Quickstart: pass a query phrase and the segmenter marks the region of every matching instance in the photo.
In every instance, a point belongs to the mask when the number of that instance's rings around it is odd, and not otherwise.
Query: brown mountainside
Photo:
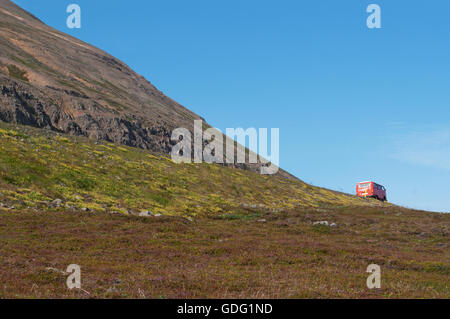
[[[192,128],[193,120],[200,117],[166,96],[145,79],[119,60],[97,48],[52,28],[8,0],[0,0],[0,120],[50,129],[66,133],[110,141],[166,153],[170,151],[170,133],[176,127]]]

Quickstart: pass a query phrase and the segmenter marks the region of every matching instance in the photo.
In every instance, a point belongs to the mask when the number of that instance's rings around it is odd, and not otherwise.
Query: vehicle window
[[[362,184],[358,184],[358,188],[361,189],[366,189],[370,187],[370,183],[364,183]]]

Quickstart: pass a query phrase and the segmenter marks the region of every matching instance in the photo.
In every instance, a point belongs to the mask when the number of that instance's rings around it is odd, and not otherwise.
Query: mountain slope
[[[192,217],[209,215],[246,214],[250,211],[279,212],[296,209],[345,206],[388,207],[392,205],[369,199],[362,199],[349,195],[311,186],[298,180],[287,179],[279,176],[268,176],[253,172],[206,163],[196,164],[177,164],[167,157],[152,154],[148,151],[80,137],[63,136],[50,130],[45,130],[22,126],[15,126],[0,122],[0,186],[3,198],[3,204],[20,210],[29,207],[39,209],[52,209],[52,200],[61,199],[60,209],[77,210],[88,207],[91,211],[131,214],[137,214],[143,211],[150,210],[155,213]]]
[[[170,149],[170,134],[173,129],[179,127],[192,128],[194,119],[201,118],[161,93],[154,86],[123,63],[105,52],[46,25],[8,0],[0,0],[0,119],[4,121],[49,128],[57,131],[111,141],[156,151],[168,153]]]
[[[449,298],[450,292],[447,281],[450,268],[450,215],[415,211],[370,199],[364,199],[311,186],[299,181],[211,164],[175,164],[168,158],[140,149],[82,137],[68,136],[49,130],[0,122],[0,277],[0,298],[319,298]],[[82,290],[66,288],[66,267],[74,262],[82,268]],[[382,289],[369,290],[366,286],[367,266],[374,263],[380,265],[382,272]]]
[[[254,172],[210,164],[175,164],[169,158],[155,155],[146,150],[80,137],[66,136],[50,130],[0,123],[0,277],[0,298],[213,298],[329,298],[333,297],[406,298],[449,298],[448,278],[450,266],[450,215],[415,211],[370,199],[364,199],[311,186],[302,182],[275,176],[264,176]],[[81,266],[83,290],[66,288],[66,267],[74,263]],[[382,273],[382,288],[370,290],[366,286],[367,266],[373,263],[380,265]]]

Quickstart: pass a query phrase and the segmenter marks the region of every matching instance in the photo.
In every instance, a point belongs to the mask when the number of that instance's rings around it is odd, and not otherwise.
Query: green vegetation
[[[167,157],[155,155],[143,150],[80,138],[63,137],[48,131],[43,135],[41,131],[32,128],[12,127],[6,124],[0,124],[0,186],[3,190],[3,200],[19,208],[32,207],[39,208],[46,207],[36,194],[46,198],[60,199],[71,207],[91,207],[100,212],[127,210],[137,213],[143,210],[150,210],[168,215],[187,216],[201,216],[210,215],[234,216],[245,208],[253,207],[254,212],[277,211],[334,206],[384,206],[375,200],[366,200],[310,186],[304,183],[216,165],[202,164],[177,164]]]
[[[22,70],[16,66],[14,65],[9,65],[7,66],[9,73],[9,75],[14,78],[18,79],[22,81],[29,82],[29,80],[27,76],[26,75],[26,71]]]
[[[61,136],[50,131],[0,123],[0,257],[0,298],[264,298],[450,298],[448,278],[450,268],[449,233],[450,215],[415,211],[372,200],[367,200],[311,186],[301,182],[209,164],[175,164],[169,158],[138,149],[75,137]],[[73,262],[81,266],[83,290],[68,290],[65,284],[67,275],[62,272]],[[380,265],[382,273],[382,289],[369,290],[366,286],[367,266],[373,263]],[[143,209],[162,214],[159,218],[137,216]],[[327,221],[337,226],[314,225],[318,221]],[[63,205],[51,205],[54,199],[61,199]]]

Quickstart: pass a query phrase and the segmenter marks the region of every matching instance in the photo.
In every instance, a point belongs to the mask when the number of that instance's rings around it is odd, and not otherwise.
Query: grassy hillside
[[[412,297],[449,298],[450,250],[450,215],[415,211],[314,187],[301,182],[208,164],[175,164],[169,159],[141,150],[79,138],[58,135],[52,132],[0,123],[0,297],[52,298],[67,297],[179,298],[216,297],[303,298],[349,297],[386,298]],[[65,285],[67,275],[62,272],[73,263],[81,265],[83,290],[68,290]],[[373,262],[380,265],[382,273],[382,289],[369,290],[366,286],[366,267]],[[136,216],[145,209],[161,216],[145,217]],[[333,226],[314,224],[324,220]]]
[[[2,123],[0,127],[0,181],[3,202],[20,209],[29,207],[36,208],[48,208],[50,202],[56,199],[62,199],[62,209],[74,209],[87,208],[97,212],[138,213],[145,210],[163,214],[194,217],[212,214],[237,214],[245,212],[246,208],[257,208],[267,211],[279,212],[292,209],[334,206],[384,206],[375,200],[367,200],[311,186],[299,181],[289,180],[281,177],[265,176],[252,172],[215,165],[203,164],[177,164],[167,157],[154,155],[146,151],[104,142],[95,142],[89,139],[60,136],[50,131],[43,131],[25,127],[12,126]]]

